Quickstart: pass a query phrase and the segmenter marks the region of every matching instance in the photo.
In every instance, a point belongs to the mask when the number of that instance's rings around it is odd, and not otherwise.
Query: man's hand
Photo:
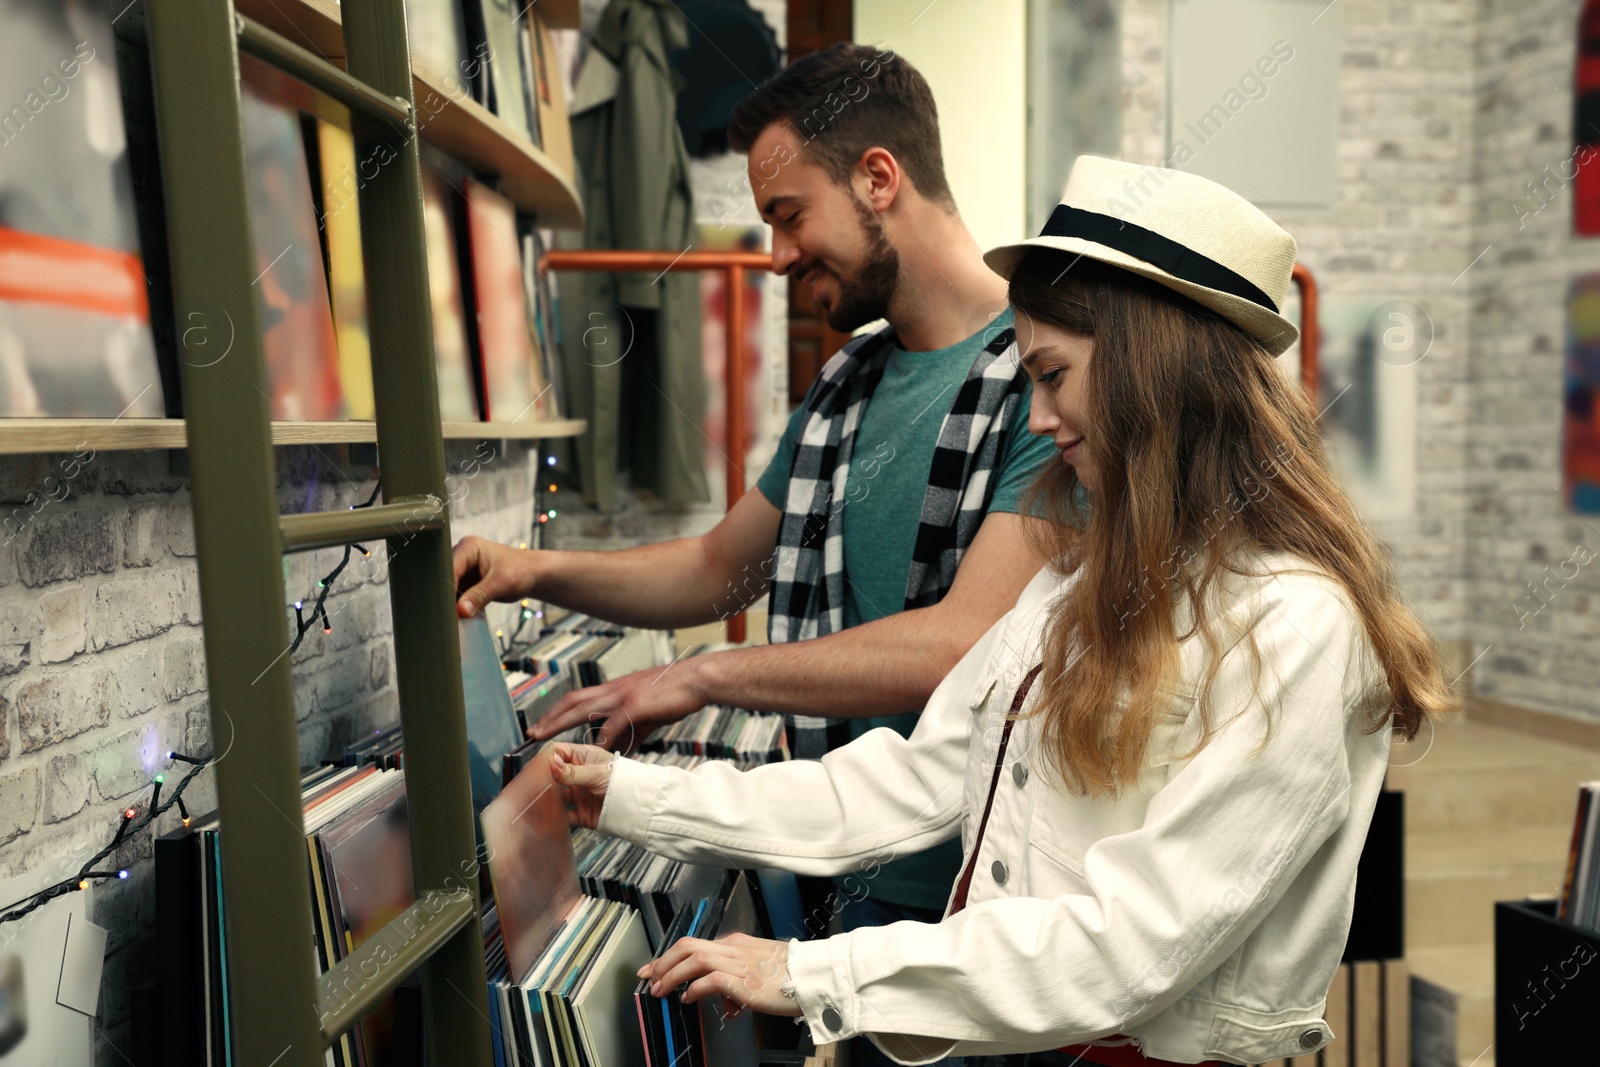
[[[529,737],[546,739],[578,725],[586,725],[585,740],[602,748],[625,752],[638,748],[657,727],[680,720],[704,706],[705,700],[698,684],[698,671],[686,663],[679,662],[663,667],[636,672],[597,686],[586,687],[566,694],[548,713],[529,728]]]
[[[567,811],[569,825],[596,829],[603,806],[615,755],[595,746],[558,743],[552,747],[550,759],[551,778],[560,788]]]
[[[533,551],[517,549],[476,536],[469,536],[460,540],[453,548],[454,574],[458,599],[457,608],[460,617],[469,618],[481,613],[485,605],[492,601],[515,601],[531,594],[533,585]]]
[[[650,994],[659,997],[685,983],[690,983],[681,1000],[690,1005],[709,995],[721,995],[731,1015],[745,1008],[773,1015],[796,1017],[802,1015],[798,1003],[780,990],[787,975],[787,942],[754,938],[741,932],[715,940],[681,938],[657,959],[637,971],[638,978],[651,978]]]

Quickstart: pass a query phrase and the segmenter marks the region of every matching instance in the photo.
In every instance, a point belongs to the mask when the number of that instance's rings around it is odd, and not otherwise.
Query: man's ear
[[[875,146],[865,150],[857,164],[854,180],[858,194],[876,212],[885,213],[901,194],[904,177],[903,172],[896,159],[887,149]]]

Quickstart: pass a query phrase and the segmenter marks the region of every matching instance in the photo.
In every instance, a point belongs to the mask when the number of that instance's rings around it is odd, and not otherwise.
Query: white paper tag
[[[70,915],[56,1003],[92,1017],[96,1016],[108,935],[108,931],[79,915]]]

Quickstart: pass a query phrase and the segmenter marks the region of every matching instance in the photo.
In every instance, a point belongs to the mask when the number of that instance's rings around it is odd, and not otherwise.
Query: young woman
[[[1314,1052],[1333,1036],[1320,1014],[1349,929],[1357,864],[1395,732],[1407,737],[1451,703],[1434,644],[1400,597],[1383,554],[1326,468],[1313,405],[1273,360],[1297,335],[1279,312],[1294,262],[1295,242],[1239,196],[1193,175],[1085,157],[1076,163],[1063,201],[1040,237],[989,253],[988,263],[1007,277],[1033,393],[1030,430],[1053,438],[1061,454],[1035,488],[1058,522],[1046,534],[1053,561],[936,689],[911,739],[880,729],[825,757],[742,772],[718,763],[687,772],[618,758],[595,747],[560,746],[553,761],[578,821],[692,862],[869,878],[882,861],[961,834],[967,855],[943,922],[903,922],[811,941],[683,940],[646,969],[659,991],[689,983],[686,1001],[713,994],[755,1010],[805,1017],[819,1043],[866,1033],[900,1063],[925,1063],[953,1053],[1004,1064],[1254,1063]]]

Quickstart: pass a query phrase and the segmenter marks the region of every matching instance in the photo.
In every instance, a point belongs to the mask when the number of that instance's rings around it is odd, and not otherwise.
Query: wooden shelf
[[[500,176],[500,190],[522,209],[537,216],[540,225],[555,228],[580,228],[583,224],[583,208],[571,175],[563,173],[551,158],[489,110],[470,98],[459,79],[416,67],[413,72],[418,123],[423,137],[476,171]],[[338,0],[235,0],[236,11],[343,67],[344,48]]]
[[[56,452],[178,449],[187,448],[186,424],[183,419],[35,418],[0,418],[0,454],[14,455]],[[530,440],[572,437],[583,433],[587,424],[582,420],[568,419],[539,422],[504,423],[444,422],[442,428],[445,440]],[[376,424],[367,420],[338,422],[271,422],[271,437],[273,445],[376,443]]]

